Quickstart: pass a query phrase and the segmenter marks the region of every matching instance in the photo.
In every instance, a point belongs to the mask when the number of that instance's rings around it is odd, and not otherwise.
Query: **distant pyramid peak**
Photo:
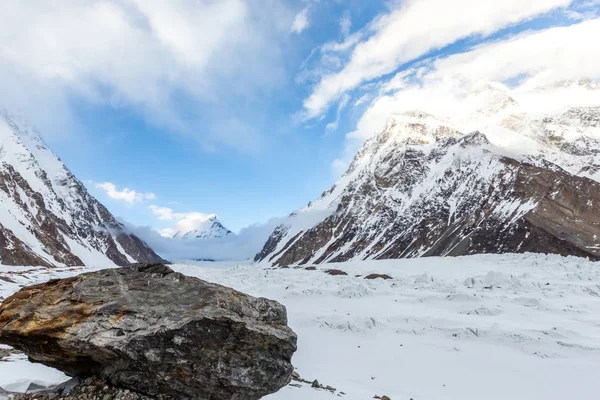
[[[206,214],[205,218],[199,219],[199,223],[192,229],[185,231],[179,231],[174,234],[172,238],[185,240],[206,239],[215,239],[234,234],[221,223],[216,214]]]

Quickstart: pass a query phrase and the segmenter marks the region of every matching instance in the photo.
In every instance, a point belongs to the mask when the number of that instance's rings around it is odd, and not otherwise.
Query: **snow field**
[[[316,271],[299,268],[273,269],[263,264],[199,263],[173,265],[176,271],[232,287],[249,294],[278,300],[287,306],[289,324],[298,335],[298,350],[292,360],[301,378],[337,388],[335,393],[311,388],[308,384],[286,387],[266,399],[273,400],[327,399],[331,398],[366,399],[386,395],[394,400],[449,399],[596,399],[600,386],[600,265],[580,258],[526,254],[522,255],[488,255],[461,257],[349,262],[316,266]],[[56,383],[64,378],[56,371],[27,362],[23,356],[11,356],[12,362],[0,362],[0,386],[23,387],[27,382]],[[16,267],[0,267],[0,296],[6,297],[21,285],[81,273],[81,269],[32,269],[21,274],[7,274]],[[389,274],[393,279],[364,280],[369,273]],[[324,272],[331,267],[347,272],[347,276],[333,276]],[[9,277],[14,283],[3,281],[2,277]]]

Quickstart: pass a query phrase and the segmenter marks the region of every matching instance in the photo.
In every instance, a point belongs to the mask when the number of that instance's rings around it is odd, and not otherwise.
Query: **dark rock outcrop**
[[[379,279],[388,280],[392,279],[392,277],[386,274],[380,274],[372,273],[374,274],[370,274],[364,277],[364,279],[368,280],[372,280]]]
[[[71,376],[85,377],[93,376],[105,379],[113,385],[155,397],[179,399],[257,399],[276,391],[289,382],[293,368],[290,361],[296,347],[296,336],[288,326],[285,307],[274,301],[249,296],[225,287],[182,275],[161,264],[135,264],[124,268],[104,270],[24,288],[5,300],[0,307],[0,341],[26,353],[31,360],[59,369]]]
[[[337,269],[329,269],[325,271],[325,273],[334,276],[345,276],[349,274],[347,272]]]

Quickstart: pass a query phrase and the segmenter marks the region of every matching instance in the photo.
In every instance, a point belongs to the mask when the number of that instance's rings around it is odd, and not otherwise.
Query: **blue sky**
[[[291,1],[259,0],[187,1],[96,0],[85,2],[62,0],[54,8],[8,0],[0,20],[0,85],[6,106],[27,116],[40,128],[47,142],[88,189],[116,215],[133,224],[161,229],[172,228],[189,213],[216,213],[225,225],[235,231],[252,224],[283,216],[306,204],[335,182],[362,141],[381,126],[391,100],[400,102],[399,92],[412,85],[442,87],[452,80],[497,80],[517,84],[582,76],[599,77],[592,64],[589,34],[599,33],[597,20],[600,1],[545,0],[490,2],[475,0],[422,0],[386,1],[334,0]],[[517,42],[523,54],[515,54],[508,67],[498,69],[492,46],[507,47]],[[573,52],[563,65],[556,65],[556,53]],[[554,34],[561,40],[537,40],[533,33]],[[160,218],[156,208],[171,209],[170,218]],[[456,75],[462,70],[472,71],[468,77]],[[24,31],[17,21],[29,21]]]

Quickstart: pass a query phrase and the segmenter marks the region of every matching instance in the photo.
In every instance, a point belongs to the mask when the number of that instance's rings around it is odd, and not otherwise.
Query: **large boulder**
[[[161,264],[136,264],[124,268],[104,270],[24,288],[5,300],[0,307],[0,341],[25,352],[31,360],[56,368],[72,376],[95,376],[109,380],[111,384],[155,397],[181,399],[258,399],[279,389],[290,381],[292,371],[291,358],[296,349],[296,334],[288,327],[285,307],[274,301],[249,296],[229,288],[182,275]]]

